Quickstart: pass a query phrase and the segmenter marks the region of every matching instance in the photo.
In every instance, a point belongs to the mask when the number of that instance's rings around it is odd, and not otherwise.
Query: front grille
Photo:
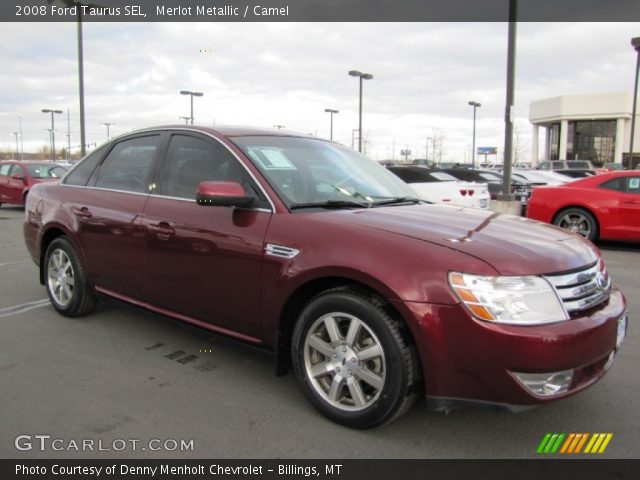
[[[606,272],[599,263],[582,270],[568,274],[556,275],[549,275],[545,277],[555,289],[565,308],[569,314],[589,309],[595,307],[609,298],[611,286],[610,280]]]

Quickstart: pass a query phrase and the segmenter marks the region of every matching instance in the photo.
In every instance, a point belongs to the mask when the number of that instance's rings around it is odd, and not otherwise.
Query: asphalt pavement
[[[76,319],[59,316],[48,303],[45,288],[39,284],[37,270],[27,252],[22,239],[23,209],[4,205],[0,212],[0,458],[337,458],[533,458],[546,432],[613,432],[613,438],[601,458],[638,458],[640,453],[640,410],[639,339],[638,313],[640,309],[640,245],[600,244],[611,275],[629,299],[630,320],[626,341],[610,372],[600,382],[581,394],[556,403],[518,413],[470,408],[445,414],[428,410],[423,400],[401,419],[381,428],[365,431],[351,430],[332,423],[317,413],[303,397],[292,374],[276,378],[271,355],[184,325],[161,316],[112,301],[102,300],[92,315]]]

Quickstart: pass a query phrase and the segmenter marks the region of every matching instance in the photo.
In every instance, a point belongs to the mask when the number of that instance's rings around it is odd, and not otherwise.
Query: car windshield
[[[273,136],[244,136],[231,139],[246,154],[280,196],[289,208],[325,204],[337,206],[371,206],[377,203],[391,204],[395,198],[399,200],[416,196],[414,192],[401,180],[377,163],[352,150],[334,143],[308,138]]]
[[[50,164],[28,164],[27,167],[29,174],[31,178],[41,179],[50,178],[60,178],[66,173],[66,169],[56,165]]]

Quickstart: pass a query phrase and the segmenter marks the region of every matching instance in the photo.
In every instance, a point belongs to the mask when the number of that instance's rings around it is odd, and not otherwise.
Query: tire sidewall
[[[577,208],[570,208],[560,211],[555,217],[553,223],[554,225],[559,226],[558,221],[565,215],[573,213],[578,213],[584,216],[590,224],[591,230],[589,237],[580,237],[593,241],[597,239],[599,232],[599,227],[594,215],[590,212],[585,209],[576,207]]]
[[[356,428],[367,428],[381,424],[393,415],[404,399],[409,381],[408,375],[403,363],[401,349],[390,330],[382,310],[363,297],[344,292],[336,292],[316,297],[305,307],[297,322],[292,341],[292,357],[295,372],[304,394],[314,407],[329,418],[339,423]],[[341,410],[327,403],[316,391],[306,373],[304,358],[304,343],[310,328],[320,317],[333,312],[348,313],[363,321],[376,335],[383,349],[385,358],[385,384],[374,404],[361,411],[353,412]]]
[[[72,242],[65,237],[59,237],[52,241],[47,248],[44,263],[44,273],[45,285],[50,302],[57,311],[64,315],[72,315],[79,307],[85,292],[88,287],[85,280],[84,271]],[[71,262],[74,274],[74,288],[71,301],[64,307],[58,304],[55,300],[49,286],[48,275],[48,268],[50,257],[56,249],[63,250]]]

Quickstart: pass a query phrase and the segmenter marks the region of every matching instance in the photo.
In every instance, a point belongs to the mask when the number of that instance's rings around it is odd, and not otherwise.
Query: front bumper
[[[611,365],[615,356],[618,333],[618,321],[626,312],[626,300],[615,286],[607,302],[577,317],[558,323],[536,326],[499,325],[475,319],[460,304],[451,306],[395,301],[398,308],[410,314],[417,323],[413,331],[421,358],[427,396],[434,398],[458,399],[510,405],[535,405],[567,397],[588,387],[600,379]],[[538,373],[559,372],[573,369],[573,378],[567,392],[543,396],[533,394],[518,381],[514,373]]]

